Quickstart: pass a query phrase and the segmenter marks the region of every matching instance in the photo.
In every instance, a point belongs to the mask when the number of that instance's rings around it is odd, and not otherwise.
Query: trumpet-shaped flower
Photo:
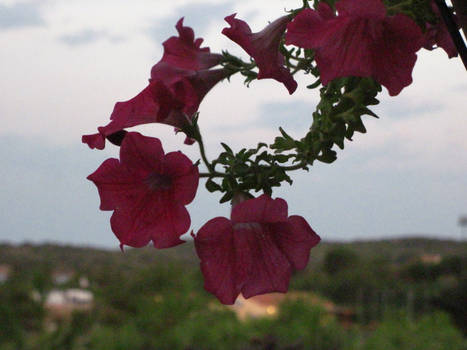
[[[222,33],[242,47],[255,61],[259,70],[258,79],[262,79],[271,78],[283,83],[291,95],[296,90],[297,84],[292,75],[284,65],[285,61],[283,55],[279,52],[280,42],[290,20],[290,16],[284,16],[279,18],[267,26],[261,31],[253,34],[248,24],[240,19],[235,18],[236,13],[225,18],[226,21],[230,24],[230,28],[223,28]]]
[[[153,241],[155,248],[168,248],[184,242],[178,238],[190,228],[190,217],[185,206],[193,200],[196,193],[199,178],[198,169],[187,157],[180,152],[172,152],[165,154],[159,139],[145,136],[135,132],[129,132],[123,139],[120,150],[120,160],[113,158],[108,159],[93,173],[87,177],[97,186],[101,201],[100,210],[114,210],[111,220],[111,228],[120,241],[122,246],[142,247]]]
[[[404,87],[410,85],[412,81],[412,71],[417,58],[416,53],[420,48],[422,43],[422,32],[416,23],[406,15],[400,14],[393,16],[387,16],[385,6],[381,0],[339,0],[335,6],[339,14],[335,17],[329,6],[325,2],[320,3],[317,10],[306,9],[301,11],[288,26],[286,37],[286,44],[293,44],[301,47],[315,50],[315,59],[320,72],[321,81],[324,85],[336,78],[350,76],[372,77],[378,82],[386,87],[392,96],[399,94]]]
[[[247,200],[238,204],[233,207],[230,220],[223,217],[217,217],[207,222],[199,231],[195,238],[196,251],[201,261],[201,269],[204,276],[206,290],[212,293],[224,304],[233,304],[240,293],[246,298],[261,294],[272,292],[286,292],[292,271],[302,269],[308,264],[310,249],[320,242],[320,238],[311,228],[302,216],[287,216],[287,203],[282,199],[271,199],[268,195],[263,195],[258,198]]]

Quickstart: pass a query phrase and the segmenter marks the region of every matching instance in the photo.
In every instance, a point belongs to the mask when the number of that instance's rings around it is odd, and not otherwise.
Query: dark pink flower
[[[426,23],[426,31],[424,35],[423,48],[430,50],[440,47],[446,52],[449,58],[457,57],[458,53],[457,50],[450,34],[447,27],[442,19],[440,15],[439,10],[433,0],[431,6],[433,11],[438,18],[438,22],[436,24]]]
[[[181,71],[177,79],[171,76],[167,81],[170,85],[166,85],[164,80],[151,79],[149,85],[135,97],[125,102],[117,102],[111,115],[111,122],[105,126],[98,128],[99,134],[84,135],[82,139],[91,148],[103,149],[105,144],[105,138],[126,128],[149,123],[162,123],[181,129],[185,124],[190,123],[192,117],[198,109],[203,98],[215,84],[226,77],[227,72],[222,69],[195,71],[185,76],[186,71]],[[160,69],[174,70],[164,63],[159,65]]]
[[[210,53],[209,48],[200,48],[202,39],[195,39],[192,28],[183,26],[183,18],[176,25],[180,37],[171,37],[164,44],[164,54],[161,60],[152,67],[148,86],[132,99],[124,102],[117,102],[111,115],[111,122],[105,126],[99,127],[97,134],[83,136],[81,140],[92,148],[103,149],[105,145],[105,139],[126,128],[148,123],[163,123],[181,129],[185,124],[190,122],[191,118],[198,109],[202,100],[211,88],[228,75],[224,69],[208,69],[220,63],[221,55]]]
[[[302,216],[287,216],[287,203],[282,199],[272,199],[265,194],[257,198],[244,201],[234,206],[231,215],[231,220],[223,217],[217,217],[207,222],[199,231],[195,238],[195,245],[197,253],[201,261],[201,269],[204,276],[206,290],[214,294],[223,304],[233,304],[240,293],[247,298],[260,294],[271,292],[287,292],[291,271],[305,268],[308,262],[310,249],[320,242],[320,238],[311,228]]]
[[[387,88],[391,96],[397,95],[406,86],[412,82],[411,74],[417,58],[416,53],[421,48],[422,38],[422,32],[416,23],[408,17],[402,14],[387,17],[385,7],[381,0],[340,0],[335,5],[339,16],[333,17],[331,7],[322,1],[316,10],[306,9],[300,12],[288,26],[286,37],[286,44],[293,44],[301,47],[315,50],[315,57],[323,85],[336,78],[350,76],[372,77]]]
[[[163,43],[164,53],[161,62],[165,62],[175,67],[190,70],[199,70],[208,69],[217,65],[222,60],[222,55],[210,53],[210,49],[208,47],[200,48],[203,41],[202,37],[195,39],[193,28],[183,26],[183,17],[176,23],[176,28],[179,34],[179,37],[171,37]]]
[[[246,22],[235,18],[236,13],[225,18],[226,21],[230,24],[230,28],[223,28],[222,33],[242,47],[250,56],[254,58],[259,70],[258,79],[262,79],[271,78],[283,83],[291,95],[296,90],[297,84],[289,71],[284,65],[285,61],[283,55],[279,52],[280,42],[290,20],[290,16],[284,16],[279,18],[267,26],[261,31],[253,34],[249,26]]]
[[[141,247],[146,245],[152,240],[155,248],[168,248],[184,242],[178,238],[190,228],[190,218],[185,206],[193,200],[196,193],[199,178],[198,169],[187,157],[180,152],[171,152],[165,155],[159,139],[144,136],[135,132],[129,132],[123,139],[120,150],[120,160],[113,158],[105,160],[98,169],[87,178],[97,185],[101,201],[100,210],[114,210],[111,220],[111,227],[123,246]]]

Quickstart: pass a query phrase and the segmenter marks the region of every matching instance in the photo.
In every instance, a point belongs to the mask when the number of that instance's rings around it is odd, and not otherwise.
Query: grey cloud
[[[45,24],[44,20],[40,12],[40,6],[36,3],[29,2],[27,3],[17,3],[13,5],[9,6],[0,4],[0,28],[5,29],[11,29],[27,27],[40,26]]]
[[[259,118],[256,122],[256,125],[261,126],[265,126],[276,129],[281,126],[294,130],[308,130],[312,122],[312,114],[314,110],[314,106],[313,102],[304,102],[294,101],[296,102],[276,103],[272,103],[264,104],[261,108],[261,113]]]
[[[442,104],[435,102],[431,100],[422,100],[414,104],[409,102],[407,98],[399,97],[398,100],[392,103],[384,103],[378,106],[370,107],[378,116],[383,117],[389,117],[393,119],[398,118],[404,118],[404,119],[429,113],[437,113],[442,111],[446,108]]]
[[[304,132],[311,126],[313,120],[312,115],[316,107],[316,101],[311,100],[306,102],[302,101],[274,103],[265,104],[261,107],[260,116],[254,123],[255,126],[266,127],[269,129],[277,129],[282,126],[289,130]],[[415,104],[411,103],[406,99],[401,98],[395,103],[385,103],[375,106],[369,108],[381,117],[389,117],[393,119],[398,118],[408,118],[417,116],[421,114],[442,112],[445,108],[442,104],[430,101],[430,100],[421,101]],[[363,118],[364,122],[371,117],[367,116]]]
[[[271,103],[263,104],[260,108],[259,116],[255,119],[249,119],[249,125],[253,127],[262,128],[270,130],[278,130],[279,127],[283,127],[286,131],[299,132],[304,135],[312,123],[312,114],[314,110],[314,102],[307,103],[309,102],[294,101],[296,102],[289,102]],[[229,126],[230,130],[235,129],[241,130],[245,127],[242,125],[234,126]],[[219,127],[220,132],[223,127]]]
[[[459,83],[461,84],[456,84],[456,85],[452,87],[451,91],[457,93],[464,91],[466,91],[467,89],[467,84],[465,83]]]
[[[68,45],[73,46],[85,45],[90,44],[99,40],[108,40],[112,42],[117,42],[123,40],[123,38],[116,36],[114,36],[104,31],[97,31],[89,29],[86,29],[75,33],[64,35],[59,38],[60,41]]]
[[[174,27],[177,21],[182,17],[184,17],[184,24],[193,28],[197,37],[202,36],[212,22],[210,21],[222,21],[224,17],[231,14],[233,7],[233,2],[226,2],[221,4],[203,3],[197,3],[191,4],[178,8],[173,16],[161,20],[154,24],[148,31],[148,33],[153,40],[159,44],[171,36],[176,35],[176,32]]]

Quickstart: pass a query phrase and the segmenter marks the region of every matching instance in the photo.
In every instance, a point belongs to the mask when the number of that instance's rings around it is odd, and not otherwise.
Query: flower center
[[[150,189],[154,191],[159,190],[167,190],[171,187],[172,183],[172,181],[170,177],[166,175],[154,173],[152,173],[143,181],[147,184]]]

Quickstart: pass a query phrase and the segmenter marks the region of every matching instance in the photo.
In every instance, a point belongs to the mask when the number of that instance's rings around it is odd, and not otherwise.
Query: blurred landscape
[[[270,294],[247,299],[239,298],[234,306],[224,306],[203,289],[203,280],[192,242],[168,250],[156,250],[151,247],[118,251],[69,246],[24,244],[18,245],[0,244],[0,350],[32,349],[93,350],[133,349],[138,350],[168,349],[280,349],[347,350],[458,350],[467,349],[467,242],[415,238],[379,241],[323,242],[313,249],[307,269],[293,274],[288,294]]]

